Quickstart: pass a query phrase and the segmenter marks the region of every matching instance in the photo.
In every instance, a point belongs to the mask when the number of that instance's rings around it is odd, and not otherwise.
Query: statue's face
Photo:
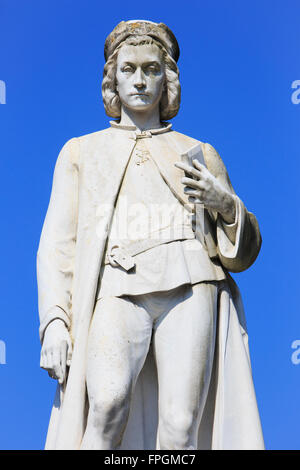
[[[117,89],[122,106],[134,111],[149,112],[158,105],[162,95],[165,78],[165,74],[163,56],[162,52],[156,44],[147,44],[137,46],[125,45],[121,48],[118,54],[116,75]]]

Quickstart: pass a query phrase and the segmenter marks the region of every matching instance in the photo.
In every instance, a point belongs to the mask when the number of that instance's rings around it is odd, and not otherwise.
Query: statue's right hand
[[[72,353],[72,342],[67,328],[62,320],[56,319],[48,325],[45,331],[42,347],[40,365],[43,369],[47,370],[50,377],[57,379],[60,384],[63,384],[66,376],[66,368],[70,365]]]

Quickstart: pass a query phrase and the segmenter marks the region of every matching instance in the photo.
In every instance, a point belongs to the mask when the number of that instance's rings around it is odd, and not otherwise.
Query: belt
[[[132,242],[127,246],[125,247],[118,243],[115,244],[108,248],[105,254],[104,261],[105,265],[109,264],[114,267],[120,266],[127,271],[135,266],[134,256],[138,254],[146,251],[157,246],[175,241],[195,238],[195,234],[191,228],[190,231],[185,232],[184,236],[174,236],[169,239],[162,238],[156,239],[151,239],[139,240]]]

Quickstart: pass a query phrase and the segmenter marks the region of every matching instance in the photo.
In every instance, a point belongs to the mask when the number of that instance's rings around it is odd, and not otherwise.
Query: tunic
[[[129,160],[120,190],[113,218],[107,245],[106,253],[110,253],[113,246],[119,246],[128,251],[138,244],[139,253],[133,256],[135,265],[129,271],[120,266],[112,266],[106,258],[106,263],[102,263],[100,272],[97,299],[107,296],[138,295],[153,292],[169,290],[184,284],[194,284],[205,281],[217,281],[224,280],[226,276],[220,263],[217,259],[211,260],[206,250],[195,236],[195,215],[179,202],[163,179],[158,169],[144,143],[145,138],[139,138]],[[168,128],[162,128],[159,132],[168,131]],[[128,126],[117,126],[123,129]]]

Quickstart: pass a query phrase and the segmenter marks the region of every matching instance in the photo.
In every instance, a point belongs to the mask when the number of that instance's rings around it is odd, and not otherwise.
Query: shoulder
[[[100,148],[111,136],[111,127],[105,129],[84,135],[81,136],[77,138],[79,143],[79,145],[81,152],[88,153]]]
[[[67,141],[62,148],[58,157],[58,162],[63,161],[68,162],[72,164],[79,164],[80,156],[83,150],[96,147],[102,144],[110,135],[110,128],[109,128],[80,136],[72,138]]]
[[[72,138],[66,142],[63,148],[67,148],[70,150],[76,150],[76,147],[80,147],[80,145],[89,144],[89,143],[93,143],[97,140],[102,140],[109,136],[111,132],[111,128],[107,128],[102,130],[101,130],[83,135],[76,137]]]
[[[203,150],[204,156],[208,170],[216,176],[221,178],[226,176],[227,172],[224,163],[216,149],[210,144],[208,143],[204,143],[203,146]]]
[[[87,134],[77,137],[79,144],[81,144],[85,145],[90,143],[94,143],[96,141],[102,140],[109,136],[111,133],[111,127],[91,133]]]

